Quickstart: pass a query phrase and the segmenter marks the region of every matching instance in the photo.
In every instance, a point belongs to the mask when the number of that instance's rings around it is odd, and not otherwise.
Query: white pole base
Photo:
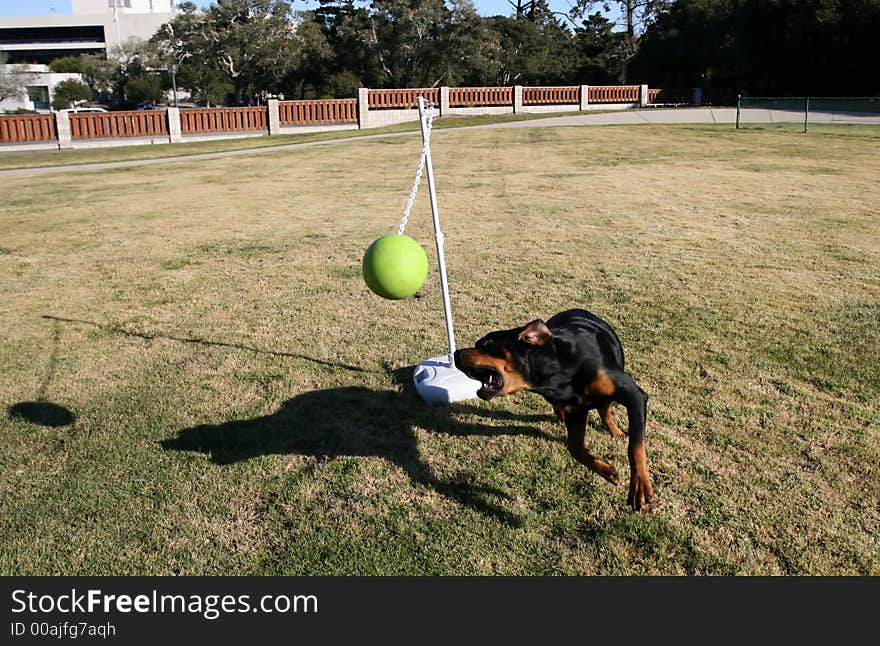
[[[449,355],[441,355],[422,362],[415,369],[413,375],[413,381],[417,391],[424,401],[431,403],[448,403],[477,398],[477,392],[481,387],[481,383],[470,378],[450,363]]]

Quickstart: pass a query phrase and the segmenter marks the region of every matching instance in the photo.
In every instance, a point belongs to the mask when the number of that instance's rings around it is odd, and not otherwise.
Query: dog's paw
[[[616,469],[610,464],[597,458],[591,467],[595,472],[608,481],[615,485],[619,484],[619,477]]]
[[[645,511],[649,510],[653,501],[653,491],[650,479],[647,473],[641,473],[634,470],[631,474],[629,492],[627,502],[634,511]]]

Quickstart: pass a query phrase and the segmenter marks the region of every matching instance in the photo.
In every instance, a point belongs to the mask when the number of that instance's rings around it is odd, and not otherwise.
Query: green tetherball
[[[389,234],[379,238],[368,247],[363,258],[362,269],[365,282],[374,293],[386,299],[397,300],[407,298],[419,291],[426,279],[428,271],[428,259],[422,247],[409,236],[397,234]]]

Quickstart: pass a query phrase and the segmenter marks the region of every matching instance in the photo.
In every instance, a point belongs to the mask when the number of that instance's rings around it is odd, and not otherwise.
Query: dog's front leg
[[[592,455],[586,445],[585,440],[587,424],[587,410],[582,408],[568,409],[554,406],[557,414],[566,426],[567,432],[567,447],[570,454],[574,459],[598,474],[613,484],[618,484],[619,480],[616,469],[610,464]]]
[[[627,373],[620,373],[616,378],[615,382],[618,387],[615,398],[627,408],[629,427],[628,455],[630,466],[630,484],[628,496],[628,503],[636,511],[649,509],[652,503],[653,495],[653,489],[648,471],[645,444],[645,437],[648,396]]]

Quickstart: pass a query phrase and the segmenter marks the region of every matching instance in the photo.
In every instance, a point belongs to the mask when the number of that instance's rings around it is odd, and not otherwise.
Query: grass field
[[[372,239],[396,229],[417,162],[419,140],[401,137],[219,160],[5,180],[0,219],[0,406],[44,400],[65,407],[77,418],[69,425],[47,427],[10,414],[0,417],[0,574],[880,574],[880,183],[880,128],[818,126],[806,136],[788,131],[642,126],[438,131],[432,142],[459,343],[574,306],[590,308],[614,324],[627,351],[627,367],[650,395],[647,447],[658,504],[647,514],[628,510],[625,486],[613,487],[570,460],[551,408],[533,394],[431,408],[407,388],[411,366],[444,350],[445,339],[427,197],[423,191],[407,231],[423,243],[433,264],[429,280],[418,298],[387,302],[367,292],[360,275],[360,257]],[[593,413],[592,450],[627,473],[625,444],[606,433]]]

